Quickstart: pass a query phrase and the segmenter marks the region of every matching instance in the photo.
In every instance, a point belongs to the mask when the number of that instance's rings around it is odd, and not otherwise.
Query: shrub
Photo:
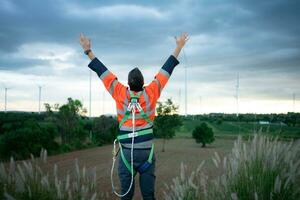
[[[248,200],[253,199],[278,199],[293,200],[300,199],[299,187],[300,173],[300,163],[299,159],[300,153],[300,142],[293,142],[287,143],[263,136],[255,135],[251,141],[247,142],[243,142],[240,137],[235,143],[231,153],[221,161],[217,153],[213,159],[216,166],[222,170],[222,174],[211,180],[202,172],[200,168],[189,176],[185,176],[185,169],[183,166],[181,178],[174,179],[173,184],[169,187],[165,193],[165,199],[169,200],[182,199],[190,200],[205,199],[223,200],[232,199]]]
[[[44,113],[39,114],[37,113],[31,112],[33,113],[25,112],[10,112],[4,113],[6,112],[0,112],[0,134],[4,134],[6,132],[12,131],[14,130],[22,127],[24,122],[28,120],[29,119],[31,119],[39,121],[43,120],[45,116]]]
[[[198,126],[194,129],[192,135],[193,133],[193,138],[195,139],[197,143],[202,143],[202,147],[205,147],[207,143],[208,144],[212,143],[214,140],[214,135],[213,130],[209,127],[207,125],[204,121],[200,126]]]
[[[35,120],[32,119],[25,121],[23,126],[15,130],[7,132],[0,137],[0,155],[2,159],[9,159],[10,155],[18,159],[22,159],[30,157],[31,152],[34,155],[38,155],[42,148],[50,149],[51,152],[58,150],[58,144],[54,141],[56,130],[51,124],[40,124]]]
[[[223,120],[219,118],[216,122],[217,125],[221,125],[223,122]]]

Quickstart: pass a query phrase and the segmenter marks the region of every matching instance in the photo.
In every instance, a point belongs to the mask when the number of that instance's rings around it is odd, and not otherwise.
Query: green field
[[[291,126],[276,124],[264,124],[264,125],[252,122],[239,122],[225,121],[219,124],[214,122],[203,121],[197,120],[184,120],[183,125],[176,133],[176,137],[192,137],[192,132],[195,127],[203,122],[205,122],[213,129],[215,136],[220,137],[235,137],[239,135],[248,136],[253,135],[253,133],[257,133],[268,134],[274,136],[278,136],[281,138],[291,138],[300,139],[300,126]]]

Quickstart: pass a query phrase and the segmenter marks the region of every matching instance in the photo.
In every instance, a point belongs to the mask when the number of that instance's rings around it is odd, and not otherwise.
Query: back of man
[[[155,199],[155,194],[154,190],[155,186],[155,156],[153,152],[154,147],[153,142],[153,123],[155,116],[155,111],[156,103],[160,95],[162,90],[165,86],[178,62],[177,58],[180,52],[188,38],[187,34],[182,34],[178,39],[176,38],[177,47],[156,75],[153,81],[148,85],[143,88],[143,77],[140,77],[140,87],[135,87],[137,86],[130,81],[135,78],[134,76],[130,77],[130,75],[133,70],[129,73],[128,82],[129,87],[125,86],[119,82],[116,76],[108,70],[104,64],[95,57],[91,50],[90,40],[81,35],[80,42],[85,52],[89,57],[92,60],[88,66],[97,73],[106,88],[116,102],[117,116],[119,123],[119,132],[118,139],[121,144],[121,154],[119,157],[119,176],[121,184],[121,188],[122,194],[125,194],[129,188],[129,192],[121,199],[132,199],[134,192],[134,183],[130,189],[132,179],[132,173],[134,170],[134,176],[138,171],[140,174],[140,186],[143,198],[145,200]],[[141,108],[136,110],[133,121],[133,114],[128,111],[128,109],[134,97],[137,101],[137,105]],[[129,161],[133,159],[133,169],[130,168]],[[131,157],[132,149],[133,146],[134,151],[133,158]],[[132,136],[132,132],[138,133]],[[133,69],[135,70],[141,74],[138,69]],[[131,140],[133,136],[135,140]],[[149,164],[145,165],[148,161]]]

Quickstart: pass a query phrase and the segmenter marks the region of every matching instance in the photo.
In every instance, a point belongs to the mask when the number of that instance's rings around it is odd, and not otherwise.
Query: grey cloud
[[[190,82],[193,87],[198,84],[209,85],[213,89],[221,91],[220,94],[230,97],[237,71],[244,80],[245,95],[251,97],[272,98],[286,98],[291,90],[299,92],[300,66],[300,27],[298,23],[300,16],[300,1],[286,1],[282,0],[266,1],[228,1],[220,0],[216,2],[211,0],[162,1],[85,1],[79,0],[72,1],[54,0],[43,1],[35,0],[22,1],[12,0],[5,0],[7,5],[0,8],[0,53],[0,70],[7,70],[29,74],[44,75],[49,74],[59,76],[66,74],[70,77],[76,77],[82,74],[87,63],[78,43],[78,34],[84,31],[92,40],[93,50],[108,67],[112,66],[112,70],[124,74],[132,67],[137,66],[147,70],[151,68],[159,68],[174,48],[173,36],[187,30],[191,36],[185,50],[187,61],[182,54],[180,58],[181,64],[176,70],[172,79],[174,85],[181,85],[184,79],[182,67],[188,64]],[[47,69],[49,62],[38,59],[19,58],[10,59],[20,46],[33,42],[56,43],[68,46],[76,51],[78,58],[72,57],[67,61],[75,67],[58,71],[54,69]],[[72,17],[65,8],[72,4],[87,9],[103,6],[124,5],[135,5],[152,8],[168,17],[163,19],[152,17],[137,19],[130,17],[116,18],[94,19],[83,17]],[[280,87],[281,95],[274,87]],[[169,90],[174,90],[171,86]]]
[[[8,56],[8,57],[3,56],[1,57],[0,58],[0,70],[12,70],[10,71],[18,70],[35,66],[47,66],[48,64],[48,62],[44,60],[37,59],[19,58],[12,58]]]

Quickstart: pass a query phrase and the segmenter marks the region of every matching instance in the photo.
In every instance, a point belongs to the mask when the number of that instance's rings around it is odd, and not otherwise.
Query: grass
[[[170,200],[176,200],[183,199],[187,200],[208,199],[220,200],[235,199],[245,200],[268,199],[274,199],[296,200],[300,198],[300,190],[299,186],[300,174],[300,163],[299,159],[300,153],[300,142],[283,142],[276,139],[260,135],[254,135],[253,139],[244,142],[241,137],[235,142],[232,152],[221,160],[220,156],[216,153],[212,160],[217,169],[221,169],[222,173],[214,179],[210,179],[203,171],[204,162],[201,163],[197,170],[193,171],[190,175],[186,175],[186,167],[182,164],[180,177],[174,178],[172,183],[166,188],[165,195],[165,199]]]
[[[250,136],[256,133],[260,133],[265,134],[276,136],[283,139],[300,138],[300,127],[298,126],[294,127],[276,124],[262,125],[256,123],[250,122],[249,123],[243,122],[235,122],[225,121],[219,124],[212,122],[205,121],[209,125],[213,130],[216,136],[226,138],[226,137],[233,138],[237,138],[238,135]],[[200,124],[204,121],[196,120],[185,120],[182,127],[176,132],[176,136],[184,138],[188,137],[192,137],[192,132],[195,127]]]
[[[25,200],[53,200],[88,199],[95,200],[99,195],[96,191],[96,177],[95,168],[89,171],[84,167],[80,170],[77,159],[75,160],[74,169],[74,173],[67,172],[64,176],[58,176],[58,168],[56,164],[54,164],[52,173],[42,170],[42,166],[47,164],[47,151],[42,149],[40,159],[36,159],[32,156],[31,160],[24,161],[16,163],[12,157],[8,167],[4,163],[0,163],[0,195],[1,199],[7,199],[14,200],[12,199]]]

